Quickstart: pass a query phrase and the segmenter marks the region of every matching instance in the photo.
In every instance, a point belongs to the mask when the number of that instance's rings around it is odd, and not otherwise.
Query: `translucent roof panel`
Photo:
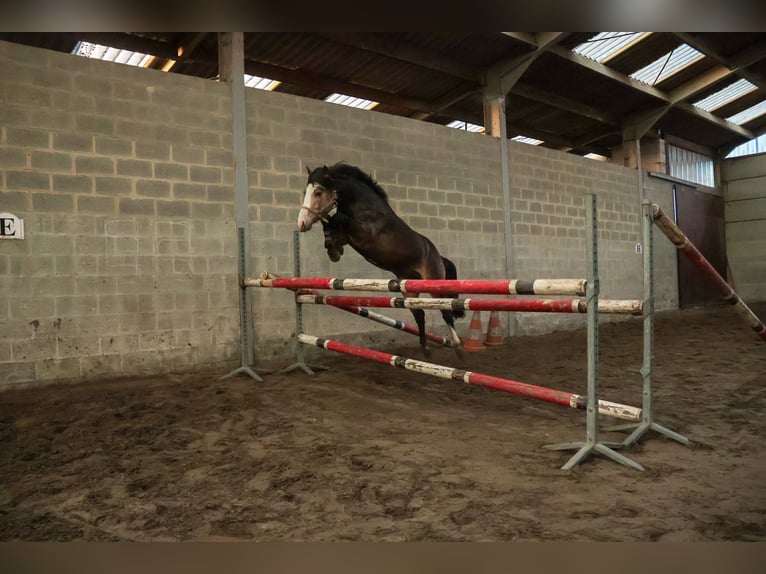
[[[652,86],[666,79],[677,72],[705,57],[702,53],[687,45],[683,44],[643,68],[632,73],[630,77],[637,80]]]
[[[88,42],[78,42],[72,53],[79,56],[95,59],[120,63],[140,67],[146,67],[154,58],[154,56],[137,52],[123,50]]]
[[[709,112],[722,106],[758,88],[746,79],[741,79],[732,83],[720,90],[693,104],[695,106]]]
[[[733,149],[726,157],[729,158],[755,154],[766,153],[766,133]]]
[[[272,90],[278,86],[280,82],[266,78],[245,74],[244,77],[245,82],[245,86],[248,87],[265,90]]]
[[[740,125],[744,124],[766,113],[766,100],[764,100],[755,105],[748,108],[734,115],[727,118],[726,119],[731,122]]]
[[[650,34],[650,32],[601,32],[591,38],[587,41],[575,47],[572,51],[600,63],[607,61]]]
[[[325,98],[325,102],[334,103],[350,107],[369,110],[377,106],[379,102],[349,96],[338,93],[335,93]]]
[[[484,127],[482,126],[457,120],[447,123],[447,127],[464,130],[471,132],[484,132]]]
[[[532,145],[539,145],[543,143],[543,140],[540,140],[523,136],[516,136],[510,139],[514,141]]]

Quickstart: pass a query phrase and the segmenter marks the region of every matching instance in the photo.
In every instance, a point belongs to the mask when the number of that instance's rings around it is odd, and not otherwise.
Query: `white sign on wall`
[[[0,239],[24,239],[24,220],[17,217],[11,213],[3,212],[0,215]]]

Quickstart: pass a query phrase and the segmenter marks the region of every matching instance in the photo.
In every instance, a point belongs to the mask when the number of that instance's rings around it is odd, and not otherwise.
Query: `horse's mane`
[[[345,163],[339,162],[329,168],[333,174],[345,178],[354,178],[358,179],[371,188],[377,194],[385,200],[388,201],[387,193],[383,189],[370,175],[362,171],[357,167]]]

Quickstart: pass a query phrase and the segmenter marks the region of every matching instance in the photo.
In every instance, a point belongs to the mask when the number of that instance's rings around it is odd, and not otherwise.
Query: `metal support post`
[[[302,305],[296,301],[295,304],[295,338],[294,342],[297,361],[278,371],[281,374],[287,373],[297,369],[300,369],[309,375],[315,375],[314,370],[327,370],[329,367],[318,365],[309,365],[305,360],[303,346],[298,340],[298,335],[303,333],[302,309]],[[294,229],[293,235],[294,273],[294,277],[301,277],[300,252],[300,232]]]
[[[643,364],[640,372],[643,380],[642,411],[642,419],[640,423],[615,426],[608,430],[634,430],[622,443],[626,447],[635,444],[648,430],[654,430],[665,436],[685,445],[690,445],[690,439],[667,428],[654,421],[653,404],[653,379],[654,333],[654,318],[653,233],[652,208],[651,201],[642,201],[642,229],[644,248],[643,262],[644,284],[643,327]]]
[[[612,449],[622,446],[622,443],[603,443],[598,440],[598,363],[599,359],[598,302],[599,289],[597,207],[595,194],[587,194],[585,201],[587,239],[586,243],[587,281],[586,295],[588,303],[587,318],[587,345],[588,353],[587,378],[586,441],[544,446],[546,448],[556,450],[578,450],[561,469],[568,470],[572,468],[594,452],[602,454],[615,461],[638,470],[644,470],[643,466]]]

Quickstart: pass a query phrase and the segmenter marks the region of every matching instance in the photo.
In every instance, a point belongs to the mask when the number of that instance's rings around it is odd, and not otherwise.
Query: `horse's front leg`
[[[329,257],[333,262],[337,262],[343,254],[343,245],[349,243],[347,234],[341,223],[334,217],[326,222],[322,222],[324,237],[324,246],[327,251]]]

